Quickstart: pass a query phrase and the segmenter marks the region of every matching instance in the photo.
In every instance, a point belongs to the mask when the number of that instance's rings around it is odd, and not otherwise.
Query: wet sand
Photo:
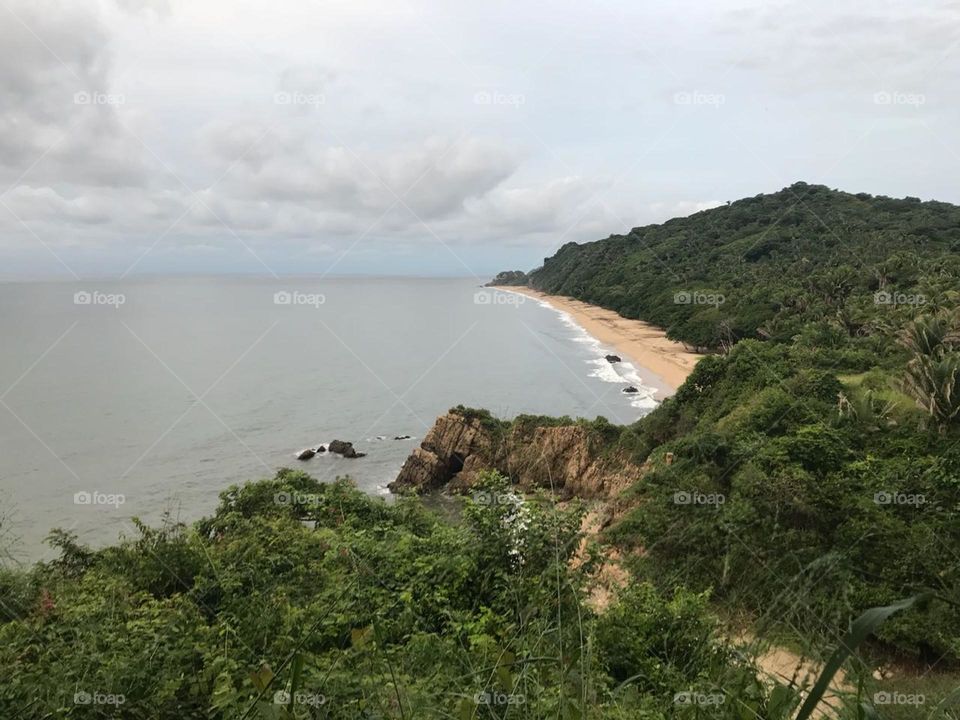
[[[667,339],[662,329],[642,321],[624,318],[616,312],[563,296],[549,295],[527,287],[502,286],[496,289],[517,293],[546,302],[556,309],[568,313],[575,322],[596,339],[613,348],[618,355],[634,364],[647,384],[657,389],[656,398],[660,399],[672,395],[692,371],[696,363],[703,355],[692,352],[682,343]]]

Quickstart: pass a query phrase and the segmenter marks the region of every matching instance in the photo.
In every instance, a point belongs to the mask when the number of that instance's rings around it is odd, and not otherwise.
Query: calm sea
[[[611,367],[602,357],[607,350],[561,314],[531,299],[482,289],[474,279],[343,279],[289,278],[274,280],[189,277],[96,282],[0,283],[0,548],[25,561],[51,555],[42,541],[53,526],[69,529],[94,546],[132,533],[131,516],[156,523],[166,510],[183,521],[195,520],[215,507],[217,492],[229,484],[271,475],[280,466],[296,466],[323,480],[349,474],[367,493],[387,495],[385,487],[438,415],[456,404],[484,407],[502,417],[531,413],[607,418],[620,424],[634,421],[655,405],[647,397],[621,393],[627,381],[645,391],[630,366]],[[294,453],[336,438],[351,441],[367,457],[351,460],[328,454],[300,463]]]

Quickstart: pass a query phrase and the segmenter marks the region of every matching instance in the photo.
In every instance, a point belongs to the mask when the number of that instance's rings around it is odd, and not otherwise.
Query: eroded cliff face
[[[395,481],[388,486],[395,492],[426,492],[442,488],[462,492],[474,485],[480,470],[497,469],[524,490],[548,489],[562,497],[609,498],[639,479],[642,469],[615,454],[601,454],[599,444],[586,428],[576,425],[550,426],[531,426],[516,422],[506,430],[480,419],[451,412],[439,417],[419,447],[409,456]]]

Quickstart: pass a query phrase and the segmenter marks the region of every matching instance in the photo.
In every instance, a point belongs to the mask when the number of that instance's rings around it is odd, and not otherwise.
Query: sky
[[[485,280],[500,269],[533,269],[565,242],[585,242],[804,181],[856,192],[960,202],[960,2],[804,1],[482,2],[227,0],[0,0],[0,278],[123,277],[155,273],[384,274],[471,276]]]

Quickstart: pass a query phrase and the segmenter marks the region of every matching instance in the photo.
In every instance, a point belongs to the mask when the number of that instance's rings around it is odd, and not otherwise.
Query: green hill
[[[800,182],[778,192],[739,200],[721,207],[584,244],[567,243],[528,276],[528,284],[542,291],[570,296],[666,327],[669,336],[701,348],[715,348],[730,340],[756,338],[788,341],[810,321],[839,321],[851,336],[875,335],[878,326],[896,322],[914,310],[910,296],[923,295],[929,305],[950,302],[960,276],[960,207],[945,203],[847,193]]]
[[[798,183],[786,189],[582,245],[568,243],[528,276],[528,284],[542,291],[575,297],[665,327],[670,337],[711,351],[673,397],[621,434],[615,442],[648,470],[625,501],[631,507],[607,529],[606,537],[631,558],[633,574],[662,586],[710,591],[716,600],[797,638],[842,625],[863,609],[922,591],[932,591],[938,600],[891,623],[879,634],[876,650],[939,667],[960,662],[960,527],[960,375],[960,208],[952,204],[854,194]],[[705,505],[676,498],[723,498]]]

